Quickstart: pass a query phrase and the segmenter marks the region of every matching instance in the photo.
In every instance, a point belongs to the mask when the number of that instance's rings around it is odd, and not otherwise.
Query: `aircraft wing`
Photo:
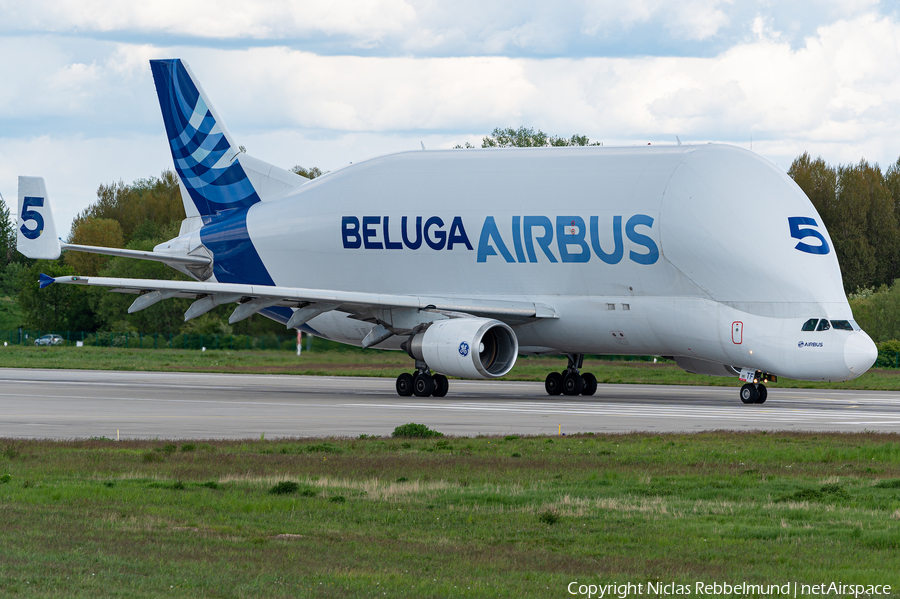
[[[456,313],[494,318],[514,325],[535,318],[559,318],[554,309],[543,304],[521,301],[474,298],[454,298],[389,294],[211,282],[72,276],[52,277],[42,274],[40,280],[41,288],[53,283],[108,287],[113,292],[140,294],[128,311],[132,313],[148,307],[161,300],[176,297],[197,299],[185,313],[186,320],[196,317],[222,304],[239,303],[228,322],[233,323],[244,319],[263,309],[278,306],[296,308],[287,324],[288,328],[298,327],[321,313],[332,310],[339,310],[353,314],[361,319],[384,324],[398,331],[407,331],[434,319],[417,317],[420,312],[440,313],[451,317]]]

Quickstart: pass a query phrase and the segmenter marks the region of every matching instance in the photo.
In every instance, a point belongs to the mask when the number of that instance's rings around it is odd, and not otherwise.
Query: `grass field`
[[[900,437],[885,434],[710,433],[690,435],[585,435],[576,437],[276,440],[192,442],[95,440],[62,442],[0,440],[0,596],[40,597],[569,597],[565,587],[572,581],[590,584],[659,581],[694,585],[697,581],[770,584],[834,582],[900,585]]]
[[[0,368],[51,368],[193,372],[258,373],[312,375],[395,377],[402,372],[412,370],[412,360],[402,352],[366,350],[304,352],[300,357],[287,351],[171,350],[149,350],[97,347],[55,347],[12,346],[0,348]],[[653,362],[594,360],[587,359],[583,370],[594,373],[600,383],[705,385],[738,387],[742,384],[737,378],[711,377],[686,373],[672,362]],[[900,390],[900,370],[873,369],[857,379],[839,383],[815,383],[781,378],[769,387]],[[513,371],[503,380],[543,381],[549,372],[564,370],[567,360],[559,357],[519,357]]]

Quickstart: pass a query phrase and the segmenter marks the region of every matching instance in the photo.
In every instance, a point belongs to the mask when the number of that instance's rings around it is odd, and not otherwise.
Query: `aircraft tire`
[[[582,390],[581,394],[585,396],[592,396],[596,393],[597,387],[597,380],[595,376],[591,373],[586,373],[582,376],[584,383],[584,387]]]
[[[753,384],[747,383],[742,386],[740,392],[741,401],[746,404],[751,404],[756,403],[757,399],[759,395],[758,391]]]
[[[552,372],[545,378],[545,389],[548,394],[552,396],[560,395],[562,391],[563,381],[563,377],[560,373]]]
[[[568,372],[563,380],[563,392],[565,395],[572,396],[580,395],[584,388],[584,380],[582,376],[575,372]]]
[[[415,376],[413,383],[413,393],[418,397],[426,397],[431,396],[435,388],[434,378],[430,374],[424,373],[420,373]]]
[[[755,402],[757,404],[762,404],[766,402],[767,396],[767,389],[764,384],[759,384],[757,388],[758,396]]]
[[[408,373],[403,373],[398,376],[396,383],[396,390],[399,396],[406,397],[413,395],[413,384],[414,380],[412,375]]]
[[[449,389],[449,382],[446,376],[439,374],[435,374],[433,377],[434,385],[434,389],[432,393],[432,397],[445,397]]]

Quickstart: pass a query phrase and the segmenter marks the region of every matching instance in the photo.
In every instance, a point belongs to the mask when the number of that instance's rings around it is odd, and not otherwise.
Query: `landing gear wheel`
[[[415,376],[413,383],[413,393],[418,397],[426,397],[431,396],[435,388],[435,383],[433,378],[430,374],[424,373],[420,373]]]
[[[562,392],[563,382],[563,377],[560,373],[552,372],[545,378],[545,389],[548,395],[554,396],[558,395]]]
[[[438,397],[444,397],[447,393],[449,389],[449,382],[446,376],[440,374],[436,374],[432,377],[434,384],[434,389],[431,396]]]
[[[396,390],[399,396],[407,397],[413,395],[413,385],[414,379],[412,375],[408,373],[403,373],[396,379]]]
[[[580,395],[584,388],[584,378],[576,372],[568,372],[563,380],[563,394],[570,396]]]
[[[740,396],[743,403],[747,404],[751,404],[756,403],[759,396],[759,393],[757,389],[753,384],[747,383],[742,386],[740,392]]]
[[[758,396],[755,402],[757,404],[762,404],[766,401],[767,397],[767,389],[764,384],[759,384],[757,388]]]
[[[593,374],[589,373],[585,373],[582,377],[584,384],[581,394],[585,396],[592,396],[596,393],[597,387],[597,382],[596,378]]]

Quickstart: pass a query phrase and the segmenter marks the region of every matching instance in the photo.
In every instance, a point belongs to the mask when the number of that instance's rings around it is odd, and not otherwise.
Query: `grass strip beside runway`
[[[96,440],[61,442],[0,440],[0,588],[5,596],[51,597],[164,596],[254,597],[563,597],[570,582],[592,583],[661,581],[695,585],[696,581],[771,584],[832,582],[900,585],[900,438],[887,434],[707,433],[691,435],[586,435],[571,437],[392,439],[388,438],[185,442]]]
[[[374,350],[325,351],[297,354],[282,351],[180,350],[149,350],[97,347],[54,347],[10,346],[0,348],[0,368],[34,368],[135,371],[283,374],[323,376],[370,376],[394,378],[402,372],[413,371],[412,360],[403,352]],[[739,387],[742,383],[735,377],[711,377],[687,373],[672,362],[647,362],[586,359],[582,372],[593,372],[600,383],[625,384],[650,384]],[[876,390],[900,390],[900,370],[873,369],[857,379],[836,383],[799,381],[783,378],[769,387]],[[563,371],[567,365],[564,357],[526,357],[520,356],[512,372],[501,380],[536,381],[542,382],[550,371]]]

